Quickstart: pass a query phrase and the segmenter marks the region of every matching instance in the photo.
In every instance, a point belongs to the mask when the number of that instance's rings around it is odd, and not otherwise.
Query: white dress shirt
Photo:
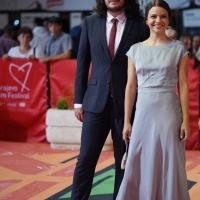
[[[118,20],[117,25],[117,29],[115,39],[115,47],[114,52],[116,53],[118,47],[121,40],[122,35],[124,30],[126,19],[125,13],[123,11],[123,13],[117,16],[116,19]],[[106,36],[107,42],[107,46],[109,46],[110,34],[112,26],[113,25],[112,20],[114,18],[108,11],[107,13],[106,30]]]
[[[116,53],[117,50],[119,46],[122,36],[125,26],[126,22],[126,18],[127,19],[125,14],[124,12],[122,13],[115,18],[118,20],[117,25],[117,29],[115,39],[115,47],[114,52]],[[109,42],[111,29],[113,24],[112,21],[112,20],[114,17],[108,12],[107,12],[106,29],[106,34],[107,46],[109,46]],[[81,108],[82,106],[82,104],[74,104],[74,108]]]

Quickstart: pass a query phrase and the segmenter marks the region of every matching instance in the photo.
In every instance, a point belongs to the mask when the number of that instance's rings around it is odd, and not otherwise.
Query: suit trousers
[[[106,105],[104,109],[101,113],[93,113],[84,111],[84,117],[82,130],[81,141],[81,145],[80,152],[76,166],[73,179],[72,191],[71,200],[88,200],[92,187],[93,178],[95,170],[96,165],[100,155],[102,149],[109,132],[111,128],[112,135],[114,152],[115,164],[115,176],[114,191],[113,200],[116,198],[122,179],[124,174],[124,170],[121,170],[121,160],[125,151],[125,144],[122,138],[122,133],[124,121],[123,116],[117,115],[114,105],[112,97],[108,97]]]

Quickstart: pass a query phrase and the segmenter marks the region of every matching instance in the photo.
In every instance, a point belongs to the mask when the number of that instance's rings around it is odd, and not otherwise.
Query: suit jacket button
[[[107,81],[107,84],[110,84],[110,81]]]

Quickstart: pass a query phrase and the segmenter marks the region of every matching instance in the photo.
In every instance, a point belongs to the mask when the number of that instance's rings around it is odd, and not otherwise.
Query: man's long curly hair
[[[139,4],[137,0],[125,0],[124,8],[125,12],[127,18],[134,18],[140,16],[142,16]],[[107,7],[105,3],[105,0],[96,0],[96,4],[93,8],[94,11],[101,17],[106,17],[107,15]]]

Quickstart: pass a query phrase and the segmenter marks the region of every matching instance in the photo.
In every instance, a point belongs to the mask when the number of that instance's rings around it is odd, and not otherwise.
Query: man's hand
[[[28,59],[30,60],[34,60],[35,58],[35,56],[34,55],[30,55]]]
[[[44,57],[39,59],[41,63],[49,62],[50,61],[50,57]]]
[[[8,54],[4,54],[2,57],[3,60],[10,60],[11,58]]]
[[[74,111],[76,117],[79,121],[83,122],[84,112],[82,108],[75,108]]]

